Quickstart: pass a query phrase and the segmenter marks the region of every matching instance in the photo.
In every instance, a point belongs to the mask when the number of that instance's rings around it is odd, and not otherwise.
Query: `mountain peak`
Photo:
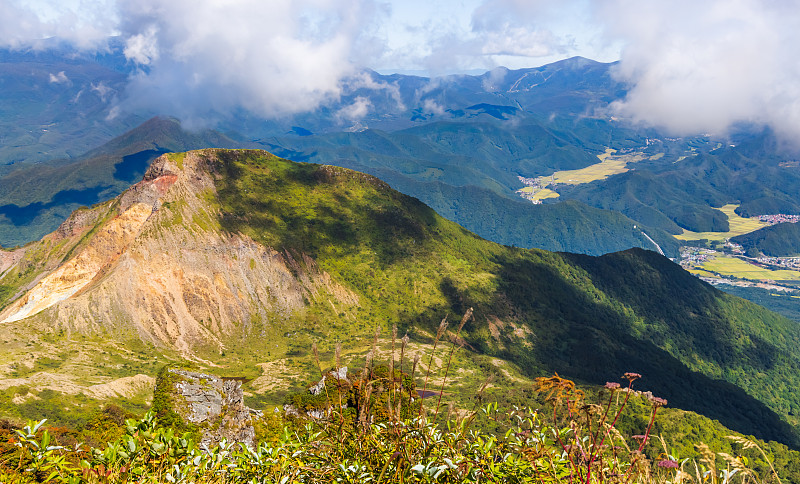
[[[62,264],[23,287],[24,294],[0,313],[0,324],[13,322],[43,314],[58,321],[71,321],[79,327],[103,321],[107,324],[132,323],[140,337],[177,350],[191,357],[196,346],[223,345],[221,337],[239,321],[247,320],[253,303],[263,311],[269,307],[285,311],[304,306],[307,294],[327,285],[344,300],[353,299],[348,291],[337,288],[317,270],[313,260],[281,253],[259,245],[245,235],[224,232],[218,224],[218,208],[215,203],[216,181],[225,157],[271,158],[267,152],[207,149],[185,153],[163,155],[154,161],[142,179],[111,202],[74,214],[57,232],[72,247],[71,254]],[[267,295],[273,292],[283,294],[278,302]],[[27,246],[20,251],[36,251],[36,247]],[[92,304],[99,300],[104,302],[98,307]],[[207,328],[210,322],[217,330]],[[78,219],[91,221],[79,224]]]

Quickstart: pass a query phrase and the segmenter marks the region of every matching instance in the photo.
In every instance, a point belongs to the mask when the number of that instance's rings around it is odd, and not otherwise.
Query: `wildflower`
[[[648,397],[648,398],[651,403],[656,406],[666,406],[667,404],[667,400],[662,398],[653,396],[652,395]]]
[[[626,372],[622,377],[622,378],[627,380],[630,382],[632,382],[637,379],[641,378],[641,374],[633,372]]]
[[[666,459],[668,460],[662,460],[657,462],[657,466],[663,468],[677,468],[679,467],[678,462],[670,459]]]
[[[605,387],[606,389],[615,390],[620,388],[621,386],[619,383],[615,382],[606,382]]]

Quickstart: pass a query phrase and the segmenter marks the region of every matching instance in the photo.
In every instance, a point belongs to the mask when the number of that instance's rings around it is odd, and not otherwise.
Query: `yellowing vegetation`
[[[800,280],[800,271],[784,270],[771,270],[759,267],[748,263],[740,259],[732,257],[718,256],[715,258],[707,261],[702,264],[703,269],[724,275],[753,280]]]
[[[715,240],[722,240],[755,231],[769,225],[754,218],[742,218],[733,211],[740,205],[732,204],[728,204],[718,209],[727,215],[730,227],[728,232],[694,232],[685,230],[682,234],[674,236],[681,240],[698,240],[702,239]]]
[[[545,188],[538,191],[534,194],[533,199],[537,200],[541,200],[551,198],[558,198],[560,195],[556,192],[546,188]]]
[[[552,175],[552,179],[558,184],[565,184],[576,185],[604,179],[610,176],[628,171],[627,164],[637,162],[645,158],[641,153],[632,153],[619,155],[615,155],[615,150],[607,148],[604,154],[597,155],[601,162],[581,169],[561,171],[557,172]]]

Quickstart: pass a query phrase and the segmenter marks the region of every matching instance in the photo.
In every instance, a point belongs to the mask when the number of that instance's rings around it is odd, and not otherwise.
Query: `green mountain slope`
[[[670,234],[662,230],[646,228],[639,223],[616,212],[594,208],[574,200],[556,203],[535,205],[523,200],[510,200],[488,190],[473,186],[456,187],[438,182],[423,183],[412,179],[378,171],[376,175],[387,181],[395,188],[420,199],[443,216],[458,223],[486,239],[506,245],[596,255],[637,247],[653,250],[658,249],[643,236],[642,229],[657,242],[666,255],[677,254],[679,244]]]
[[[786,376],[794,373],[800,362],[794,346],[800,341],[800,331],[793,322],[712,288],[657,254],[646,251],[633,251],[596,258],[513,249],[486,242],[439,218],[430,209],[379,184],[373,186],[385,196],[377,197],[363,185],[355,173],[312,165],[283,165],[280,169],[256,170],[229,154],[219,193],[227,230],[242,231],[270,246],[290,247],[311,254],[323,268],[363,294],[362,310],[411,326],[434,322],[436,312],[460,312],[470,305],[487,318],[470,327],[468,341],[478,349],[516,361],[526,373],[548,368],[598,382],[611,366],[617,372],[633,366],[650,376],[649,382],[662,382],[665,396],[731,425],[753,432],[775,432],[785,440],[792,432],[773,411],[787,418],[800,409]],[[533,331],[529,347],[509,335],[492,338],[488,315],[513,320]],[[290,197],[289,193],[306,193],[306,198]],[[258,207],[259,217],[245,207]],[[755,428],[753,416],[761,423]]]
[[[565,188],[563,196],[576,199],[595,207],[618,211],[643,224],[659,228],[673,234],[680,234],[684,228],[693,231],[728,231],[728,222],[726,216],[711,207],[724,205],[726,198],[708,186],[690,179],[682,184],[675,183],[678,173],[658,174],[643,170],[637,170],[610,177],[605,181]]]
[[[782,257],[795,256],[800,253],[800,226],[794,223],[781,223],[775,225],[769,226],[756,231],[731,238],[731,241],[741,245],[746,249],[756,249],[766,255],[776,257]]]
[[[740,204],[735,213],[746,217],[765,214],[800,214],[800,202],[797,197],[800,180],[796,167],[796,153],[780,146],[771,132],[738,134],[741,143],[726,145],[720,143],[695,143],[690,139],[652,144],[667,153],[665,157],[636,163],[636,170],[593,183],[560,189],[561,196],[579,200],[591,206],[618,211],[648,226],[660,228],[674,234],[680,233],[681,228],[697,232],[727,231],[727,218],[714,208],[730,203]],[[674,151],[679,145],[684,147],[683,153]]]
[[[82,214],[84,229],[74,219],[56,234],[26,248],[16,261],[12,252],[1,276],[6,379],[17,373],[12,397],[67,373],[71,387],[95,395],[98,382],[150,372],[154,358],[186,358],[252,378],[280,378],[281,367],[289,379],[294,359],[308,355],[311,342],[318,342],[323,355],[331,355],[338,340],[353,354],[367,350],[374,328],[396,325],[418,345],[430,345],[443,314],[455,320],[470,306],[476,317],[462,331],[466,350],[459,357],[468,371],[447,389],[452,394],[471,394],[482,377],[505,364],[526,379],[555,372],[596,385],[629,370],[646,375],[641,385],[681,408],[698,411],[736,430],[798,447],[797,416],[800,397],[793,390],[800,381],[800,330],[794,322],[710,287],[654,252],[635,249],[598,258],[501,246],[480,238],[440,216],[418,200],[401,194],[374,177],[338,167],[293,163],[259,151],[207,150],[158,158],[141,183],[118,199]],[[21,294],[63,294],[79,276],[88,283],[79,291],[41,307],[41,298]],[[270,385],[253,385],[251,392],[268,401]],[[97,267],[97,274],[75,273],[75,268]],[[12,367],[12,361],[30,361],[30,365]],[[23,312],[39,304],[39,313]]]
[[[642,229],[655,239],[668,256],[677,255],[678,243],[668,232],[672,227],[662,230],[661,226],[633,220],[610,210],[598,210],[575,201],[534,206],[513,192],[523,186],[517,177],[548,174],[558,170],[581,168],[597,162],[597,158],[583,147],[587,143],[591,150],[602,150],[605,145],[581,141],[572,132],[590,121],[553,130],[530,120],[518,125],[478,122],[435,122],[418,127],[390,133],[374,130],[359,132],[261,140],[269,149],[288,159],[338,165],[377,176],[402,192],[418,198],[443,215],[485,238],[502,244],[585,253],[595,255],[636,247],[656,249],[642,234]],[[594,136],[606,134],[610,140],[625,130],[593,124]]]

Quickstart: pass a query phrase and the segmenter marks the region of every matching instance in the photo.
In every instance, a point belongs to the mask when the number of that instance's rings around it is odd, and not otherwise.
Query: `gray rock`
[[[212,447],[225,439],[228,443],[237,442],[252,448],[254,444],[255,432],[252,423],[251,413],[258,414],[244,404],[244,398],[240,380],[222,378],[209,374],[171,368],[166,371],[179,378],[172,388],[165,390],[171,393],[175,411],[187,423],[196,424],[201,430],[201,445]]]

